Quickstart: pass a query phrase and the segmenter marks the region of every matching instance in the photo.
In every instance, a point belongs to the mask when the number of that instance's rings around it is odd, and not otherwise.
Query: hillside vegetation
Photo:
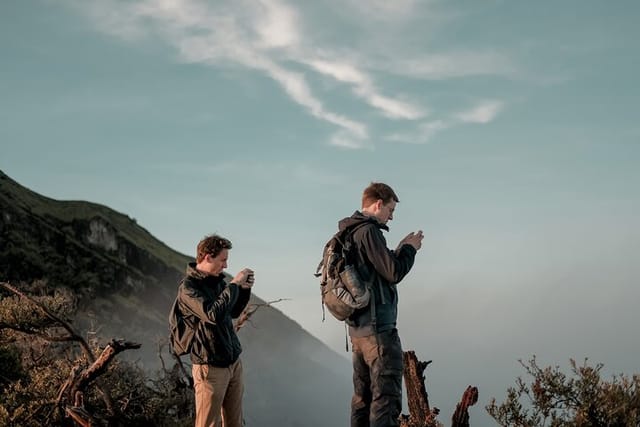
[[[158,354],[159,343],[167,337],[167,316],[185,267],[190,258],[171,249],[126,215],[99,204],[81,201],[59,201],[38,194],[22,186],[0,171],[0,280],[15,285],[39,298],[56,298],[63,293],[68,300],[69,310],[65,312],[75,329],[101,349],[115,337],[141,344],[141,348],[120,353],[113,369],[127,361],[135,363],[129,367],[153,376],[161,366]],[[347,421],[350,396],[350,364],[346,358],[334,352],[274,307],[262,306],[251,320],[254,326],[246,325],[239,334],[244,349],[243,356],[246,380],[246,419],[252,426],[342,425]],[[69,354],[69,344],[44,344],[32,338],[12,336],[0,335],[0,345],[11,344],[37,345]],[[30,352],[17,354],[14,348],[4,353],[8,367],[15,363],[17,376],[32,364]],[[60,375],[50,380],[51,388],[57,393],[56,381],[67,377],[69,368],[49,361],[47,367],[55,366]],[[253,296],[250,304],[265,304],[259,297]],[[172,362],[164,352],[168,371],[172,370]],[[9,304],[9,294],[2,292],[3,303]],[[309,408],[308,402],[318,402]]]

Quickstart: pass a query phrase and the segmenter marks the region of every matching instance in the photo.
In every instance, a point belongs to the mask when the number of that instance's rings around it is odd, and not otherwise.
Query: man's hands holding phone
[[[253,285],[255,280],[254,277],[254,271],[248,268],[246,268],[237,273],[231,282],[236,284],[242,288],[246,289],[250,289]]]
[[[417,232],[411,232],[400,241],[396,249],[396,252],[400,250],[400,249],[404,244],[408,244],[414,247],[416,251],[420,249],[422,244],[422,241],[424,237],[422,230],[418,230]]]

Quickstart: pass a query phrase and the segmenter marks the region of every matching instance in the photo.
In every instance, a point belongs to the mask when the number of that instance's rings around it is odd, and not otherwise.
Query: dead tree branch
[[[453,415],[452,420],[452,427],[469,427],[469,418],[468,407],[474,405],[478,400],[478,391],[477,387],[468,386],[463,395],[461,401],[457,404],[456,409]]]
[[[70,395],[75,396],[77,391],[84,391],[88,385],[90,383],[105,372],[109,364],[118,353],[130,349],[137,349],[141,347],[141,344],[131,342],[122,340],[116,340],[114,339],[108,344],[97,359],[86,369],[78,376],[77,380],[73,382],[70,388]]]
[[[118,353],[130,349],[138,349],[142,345],[122,340],[112,340],[103,350],[100,355],[90,366],[82,371],[79,366],[74,366],[70,372],[69,378],[60,388],[56,402],[57,407],[64,410],[64,414],[72,419],[82,427],[94,425],[96,423],[84,407],[84,394],[89,384],[95,380],[107,370],[109,364]]]
[[[188,374],[187,370],[184,365],[181,358],[171,351],[170,354],[176,362],[177,367],[189,388],[193,388],[194,384],[193,377]],[[158,341],[158,356],[161,362],[162,370],[165,374],[169,374],[169,371],[167,370],[163,355],[163,351],[164,347],[167,343],[163,338]]]
[[[188,374],[188,373],[180,357],[173,353],[171,353],[172,357],[174,358],[179,369],[182,375],[187,381],[190,388],[194,388],[194,381],[192,376]]]
[[[239,331],[244,325],[248,320],[250,324],[251,323],[250,319],[253,315],[259,308],[264,307],[270,307],[274,304],[284,301],[288,301],[291,299],[285,298],[281,298],[276,300],[275,300],[264,303],[256,304],[251,304],[246,307],[238,318],[235,325],[235,332]]]
[[[26,334],[35,335],[45,340],[55,342],[64,342],[66,341],[78,343],[88,361],[93,364],[91,366],[98,370],[95,374],[90,373],[85,382],[78,385],[86,386],[91,381],[103,373],[108,363],[115,354],[130,348],[140,348],[139,344],[112,341],[105,350],[114,353],[110,356],[106,356],[104,350],[98,361],[97,361],[90,347],[81,335],[77,333],[69,323],[56,315],[43,304],[26,294],[7,282],[0,282],[0,286],[21,298],[25,299],[41,310],[47,317],[66,331],[68,335],[54,336],[39,330],[16,327],[10,327],[15,330]],[[96,381],[96,386],[102,397],[108,413],[114,416],[115,412],[113,401],[109,392]],[[73,383],[66,383],[62,386],[58,396],[58,403],[60,403],[66,389],[76,392],[78,387],[73,388],[76,378]],[[74,376],[78,373],[72,370],[71,375]],[[104,369],[100,370],[99,367],[104,363]],[[105,357],[107,357],[107,360],[101,360]]]

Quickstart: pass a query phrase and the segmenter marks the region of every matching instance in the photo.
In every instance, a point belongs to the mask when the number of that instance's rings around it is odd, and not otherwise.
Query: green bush
[[[60,399],[60,390],[68,380],[73,367],[83,369],[91,364],[77,341],[64,341],[70,336],[69,332],[32,302],[13,296],[5,296],[0,299],[0,425],[31,426],[70,426],[70,420],[64,417],[64,406],[74,404]],[[193,390],[187,385],[187,380],[180,375],[176,366],[150,376],[133,363],[120,360],[116,356],[109,365],[106,372],[88,386],[84,394],[84,408],[100,425],[121,426],[186,426],[192,424],[194,408]],[[66,321],[73,316],[75,309],[73,293],[58,289],[49,294],[33,298],[56,316]],[[103,396],[98,387],[109,394],[113,403],[114,413],[109,413]],[[92,351],[93,357],[97,357],[103,349],[93,347]],[[93,339],[91,344],[96,346],[100,339]]]
[[[636,427],[640,425],[640,375],[627,376],[623,375],[613,376],[611,380],[604,380],[601,376],[602,364],[589,366],[586,359],[582,365],[577,365],[574,360],[570,360],[571,372],[568,376],[560,371],[559,367],[539,367],[534,356],[528,363],[520,362],[532,380],[528,384],[521,378],[516,379],[516,386],[508,388],[506,401],[498,405],[493,398],[486,408],[489,414],[502,426],[540,427],[544,426],[561,427],[581,427],[604,426]]]

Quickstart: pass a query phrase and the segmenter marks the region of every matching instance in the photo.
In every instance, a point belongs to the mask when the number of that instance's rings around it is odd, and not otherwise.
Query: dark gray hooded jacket
[[[196,327],[191,350],[191,360],[193,364],[207,364],[220,367],[226,367],[234,363],[238,358],[242,350],[241,346],[233,326],[232,319],[238,317],[246,306],[250,298],[251,289],[244,289],[233,283],[227,284],[224,280],[224,275],[216,276],[207,275],[195,269],[195,263],[190,263],[187,267],[187,274],[178,289],[178,298],[179,308],[185,316],[191,316],[188,323],[195,323]]]
[[[388,227],[374,219],[357,211],[351,216],[339,221],[338,226],[341,231],[348,227],[356,226],[352,235],[353,242],[358,246],[358,252],[357,269],[362,279],[370,284],[372,293],[372,301],[367,307],[357,310],[346,321],[349,326],[349,335],[353,337],[362,337],[396,328],[398,296],[396,285],[403,279],[413,266],[416,253],[416,249],[408,244],[403,245],[397,252],[387,248],[386,240],[382,233],[382,229],[388,231]],[[374,304],[374,311],[370,305]]]

